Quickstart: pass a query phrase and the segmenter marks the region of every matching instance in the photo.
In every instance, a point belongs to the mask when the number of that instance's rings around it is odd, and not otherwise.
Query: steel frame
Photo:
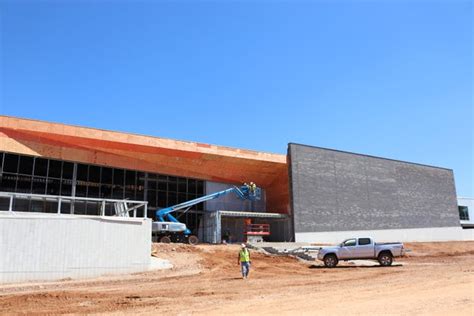
[[[14,199],[23,199],[41,201],[56,202],[58,203],[57,214],[61,215],[61,206],[63,202],[68,202],[72,205],[77,201],[83,201],[98,202],[101,204],[100,215],[98,216],[105,216],[105,207],[107,203],[114,204],[115,216],[130,217],[130,212],[134,211],[132,217],[137,217],[137,211],[140,207],[144,207],[143,217],[146,218],[148,206],[148,201],[122,200],[79,197],[47,195],[23,193],[7,192],[0,192],[0,198],[9,198],[9,207],[8,212],[15,213],[13,210],[13,203]],[[71,208],[72,212],[73,215],[73,208]]]

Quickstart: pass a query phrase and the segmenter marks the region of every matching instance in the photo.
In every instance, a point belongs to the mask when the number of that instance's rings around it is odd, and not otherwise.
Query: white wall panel
[[[11,215],[7,212],[0,212],[0,283],[39,280],[51,280],[65,278],[79,278],[99,276],[105,274],[134,272],[148,270],[150,263],[151,237],[151,220],[140,218],[101,217],[93,216],[74,216],[50,214],[18,213]]]

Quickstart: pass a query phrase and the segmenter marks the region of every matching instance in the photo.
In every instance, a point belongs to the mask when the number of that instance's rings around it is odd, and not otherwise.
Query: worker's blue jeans
[[[247,277],[249,273],[250,267],[250,262],[241,262],[241,269],[242,275],[243,277]]]

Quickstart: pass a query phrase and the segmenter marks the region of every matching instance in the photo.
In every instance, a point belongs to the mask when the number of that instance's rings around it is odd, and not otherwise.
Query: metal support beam
[[[72,185],[71,196],[74,197],[76,196],[76,192],[77,174],[77,163],[74,163],[73,168],[73,174]],[[70,214],[74,214],[74,201],[71,201],[70,208]]]

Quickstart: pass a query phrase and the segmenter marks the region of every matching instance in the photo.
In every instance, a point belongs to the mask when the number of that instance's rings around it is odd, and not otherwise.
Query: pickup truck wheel
[[[338,259],[337,258],[334,254],[329,254],[325,256],[323,260],[326,267],[331,268],[335,267],[338,263]]]
[[[378,258],[380,265],[385,266],[391,266],[393,261],[393,258],[391,254],[387,252],[383,253],[381,253]]]
[[[171,243],[171,238],[167,236],[164,236],[160,238],[160,242],[163,243]]]

